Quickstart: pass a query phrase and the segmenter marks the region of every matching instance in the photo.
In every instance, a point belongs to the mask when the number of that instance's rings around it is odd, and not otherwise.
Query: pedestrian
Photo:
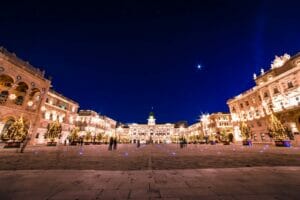
[[[184,138],[184,147],[187,147],[188,142],[187,144],[187,140],[188,139]]]
[[[66,146],[67,142],[66,138],[64,141],[64,146]]]
[[[113,149],[116,150],[117,148],[117,138],[114,138],[113,141]]]
[[[179,140],[180,144],[180,148],[183,148],[183,144],[184,146],[183,142],[183,138],[180,138],[180,142]]]
[[[108,150],[111,151],[112,150],[113,142],[113,138],[111,136],[109,142],[109,146]]]
[[[140,140],[138,140],[137,143],[137,148],[141,147],[140,146]]]

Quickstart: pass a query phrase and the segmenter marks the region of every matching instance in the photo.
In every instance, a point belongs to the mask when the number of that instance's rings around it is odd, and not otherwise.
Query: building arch
[[[3,122],[4,125],[1,131],[0,136],[1,134],[1,138],[2,140],[2,136],[5,135],[5,134],[10,126],[15,122],[15,118],[13,117],[8,117],[4,119]]]
[[[20,82],[19,83],[18,81],[17,86],[15,90],[18,92],[21,92],[26,93],[29,88],[28,84],[22,81]]]
[[[29,93],[29,100],[27,104],[30,108],[31,107],[32,110],[36,110],[41,99],[41,90],[38,88],[32,88]]]
[[[23,105],[25,98],[25,97],[28,92],[29,87],[28,84],[27,84],[24,82],[19,82],[16,87],[14,92],[15,92],[16,97],[15,100],[15,104],[19,105]]]
[[[12,87],[14,83],[14,79],[10,76],[5,74],[1,74],[0,77],[0,104],[4,104],[8,99],[9,95],[9,91],[11,87]]]
[[[12,77],[6,74],[1,74],[0,77],[0,87],[4,87],[11,88],[13,85],[15,81],[14,80]]]

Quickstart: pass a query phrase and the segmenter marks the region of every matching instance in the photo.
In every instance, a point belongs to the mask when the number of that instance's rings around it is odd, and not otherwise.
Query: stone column
[[[2,133],[3,129],[5,125],[5,122],[0,122],[0,136]]]

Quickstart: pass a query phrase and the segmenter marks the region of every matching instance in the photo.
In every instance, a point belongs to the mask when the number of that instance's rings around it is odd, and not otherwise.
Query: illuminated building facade
[[[223,132],[225,132],[228,136],[228,134],[233,133],[233,126],[231,120],[231,115],[228,113],[223,113],[219,112],[217,113],[213,113],[209,115],[209,120],[210,122],[208,126],[211,133],[216,134],[220,134]]]
[[[275,59],[271,65],[271,69],[265,72],[262,68],[261,73],[258,77],[255,73],[253,77],[254,78],[256,85],[249,90],[231,99],[229,99],[227,103],[229,107],[234,125],[234,132],[239,135],[239,123],[244,120],[249,126],[253,134],[253,140],[258,142],[265,141],[270,141],[268,134],[268,116],[273,112],[279,117],[282,123],[294,134],[299,134],[300,126],[300,53],[292,57],[286,54],[280,57],[275,56]]]
[[[146,124],[138,124],[134,123],[132,124],[128,124],[129,129],[128,134],[129,139],[131,143],[135,143],[139,140],[142,143],[171,143],[172,141],[172,137],[175,137],[176,133],[174,124],[167,123],[165,124],[156,124],[156,120],[154,116],[153,112],[151,112],[148,119],[148,123]]]
[[[233,134],[233,125],[231,119],[231,115],[228,113],[217,112],[219,113],[205,114],[203,114],[200,119],[200,122],[196,123],[188,128],[190,137],[191,136],[198,135],[208,136],[213,135],[217,136],[223,133],[226,133],[226,135]]]
[[[101,115],[94,111],[90,110],[80,110],[76,118],[76,125],[79,129],[79,134],[84,136],[87,132],[91,132],[92,136],[94,136],[99,133],[100,133],[107,138],[111,136],[115,136],[116,122],[116,121],[106,116]]]
[[[203,126],[201,122],[198,122],[193,124],[188,127],[186,133],[187,131],[187,138],[189,142],[195,141],[195,140],[199,141],[197,140],[202,140],[204,139]]]
[[[44,104],[41,108],[41,118],[39,127],[37,132],[38,134],[36,135],[37,143],[45,143],[45,133],[47,132],[47,128],[48,124],[57,120],[59,121],[62,126],[62,131],[60,139],[60,142],[64,142],[67,137],[72,129],[75,127],[75,122],[79,105],[79,104],[72,100],[58,93],[53,90],[51,90],[47,93],[47,97],[46,100]]]
[[[41,108],[45,103],[50,85],[50,81],[44,77],[44,72],[34,67],[27,62],[20,59],[13,53],[11,53],[2,47],[0,47],[0,134],[3,134],[16,119],[22,116],[25,122],[30,137],[35,139],[37,131],[40,124],[39,122],[41,117],[40,112]]]
[[[11,53],[2,47],[0,47],[0,135],[4,134],[13,122],[18,118],[23,117],[30,137],[30,144],[37,144],[46,143],[45,134],[50,123],[56,121],[60,122],[62,128],[62,132],[58,142],[63,143],[69,134],[71,130],[77,126],[80,128],[80,134],[84,134],[89,130],[92,134],[99,133],[103,133],[109,135],[113,135],[115,132],[116,122],[108,117],[100,115],[93,111],[81,111],[78,113],[79,104],[72,100],[58,93],[51,89],[51,81],[45,78],[45,72],[38,69],[17,57],[14,53]]]

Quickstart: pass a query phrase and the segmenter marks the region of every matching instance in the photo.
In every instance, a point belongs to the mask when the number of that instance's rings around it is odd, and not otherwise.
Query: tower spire
[[[154,112],[152,110],[149,114],[148,123],[148,125],[155,125],[155,120],[156,120],[154,116]]]

